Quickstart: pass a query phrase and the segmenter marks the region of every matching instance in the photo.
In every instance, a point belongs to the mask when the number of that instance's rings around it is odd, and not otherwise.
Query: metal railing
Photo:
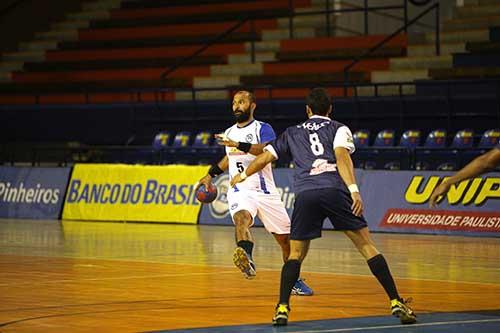
[[[378,49],[396,35],[402,32],[406,32],[408,27],[415,23],[433,9],[436,9],[436,54],[439,54],[439,1],[408,22],[408,0],[402,0],[402,5],[378,6],[368,6],[368,0],[364,0],[364,7],[333,9],[330,8],[330,0],[325,0],[325,10],[317,11],[309,11],[296,14],[293,0],[289,0],[288,15],[268,15],[264,18],[279,18],[288,17],[289,23],[289,38],[294,39],[294,18],[302,16],[325,15],[326,26],[325,27],[327,36],[331,36],[331,30],[332,26],[330,18],[331,14],[352,13],[363,12],[364,16],[364,34],[368,36],[369,32],[368,13],[385,10],[401,10],[403,14],[404,25],[373,48],[366,54],[371,54],[372,51]],[[251,28],[251,33],[255,34],[255,21],[263,19],[261,15],[257,16],[249,16],[241,18],[231,27],[203,45],[192,54],[183,58],[176,64],[165,69],[160,76],[163,83],[168,76],[183,65],[202,53],[211,46],[222,40],[226,37],[230,35],[247,22],[250,22]],[[251,61],[255,64],[255,40],[251,39]]]
[[[404,25],[385,38],[374,46],[368,50],[363,54],[355,59],[343,69],[344,75],[344,82],[347,83],[349,82],[349,70],[353,68],[359,62],[366,58],[374,52],[379,49],[402,32],[406,32],[408,27],[415,23],[420,19],[432,11],[436,12],[435,13],[435,53],[438,57],[440,54],[440,20],[439,16],[440,8],[439,2],[436,2],[411,20],[406,22],[406,18]],[[405,0],[405,4],[407,3]]]

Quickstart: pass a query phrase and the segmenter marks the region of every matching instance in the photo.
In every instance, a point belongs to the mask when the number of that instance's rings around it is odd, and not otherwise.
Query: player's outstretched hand
[[[202,178],[196,183],[195,188],[194,190],[197,191],[200,186],[203,185],[206,187],[204,188],[209,188],[212,180],[212,177],[208,174]]]
[[[353,203],[351,207],[352,211],[355,216],[361,216],[363,212],[363,202],[361,196],[359,192],[355,192],[351,193],[351,196]]]
[[[429,206],[432,208],[436,207],[439,197],[447,193],[451,187],[452,186],[445,181],[435,188],[431,194],[429,201]]]
[[[231,187],[233,187],[237,184],[243,181],[243,178],[242,180],[240,174],[237,174],[236,176],[231,179],[230,183]]]
[[[218,134],[216,134],[214,135],[217,140],[218,145],[222,145],[230,147],[238,147],[239,143],[231,140],[224,134],[222,133]]]

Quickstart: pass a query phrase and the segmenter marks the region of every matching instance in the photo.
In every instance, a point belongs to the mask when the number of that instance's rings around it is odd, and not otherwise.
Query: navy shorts
[[[290,238],[294,240],[308,240],[321,237],[321,233],[323,225],[323,221],[328,217],[332,224],[335,230],[358,230],[367,227],[367,223],[363,216],[359,217],[354,215],[351,209],[352,201],[350,193],[341,189],[333,188],[324,188],[315,190],[308,190],[301,192],[296,196],[291,222],[291,231]]]

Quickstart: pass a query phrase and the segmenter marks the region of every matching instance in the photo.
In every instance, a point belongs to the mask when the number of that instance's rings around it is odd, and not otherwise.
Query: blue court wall
[[[0,166],[0,217],[5,218],[58,219],[61,212],[71,168],[48,168],[12,167]]]
[[[431,192],[443,178],[451,174],[447,172],[387,171],[367,170],[361,170],[356,170],[357,181],[360,187],[365,207],[364,215],[372,231],[402,233],[445,234],[456,235],[489,236],[500,237],[500,173],[490,173],[474,179],[466,181],[452,187],[448,194],[440,203],[437,209],[429,209],[428,203]],[[227,198],[228,174],[217,177],[215,182],[219,190],[218,198],[210,204],[203,206],[199,220],[199,224],[210,224],[229,225],[233,224],[228,213]],[[295,197],[292,185],[293,169],[274,169],[274,175],[277,186],[282,195],[282,200],[291,217]],[[324,225],[324,229],[333,229],[327,219]],[[263,226],[257,218],[256,225]]]

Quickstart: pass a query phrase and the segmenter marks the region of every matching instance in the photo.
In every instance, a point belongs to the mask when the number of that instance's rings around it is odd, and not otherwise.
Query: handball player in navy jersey
[[[263,153],[250,163],[246,169],[232,179],[231,185],[235,186],[262,169],[271,162],[285,156],[294,162],[294,189],[296,196],[291,222],[290,243],[290,254],[282,269],[281,275],[280,296],[273,320],[273,325],[287,325],[290,308],[290,296],[292,288],[300,273],[301,265],[308,252],[310,240],[321,237],[323,221],[328,217],[335,229],[343,231],[351,240],[366,260],[371,271],[383,287],[390,301],[391,313],[399,318],[403,324],[416,323],[416,315],[408,305],[408,301],[400,297],[385,258],[375,247],[363,215],[363,202],[355,178],[353,164],[350,156],[355,150],[350,129],[343,124],[329,118],[332,108],[331,100],[326,90],[321,88],[314,88],[306,98],[306,112],[309,119],[298,125],[287,128],[278,138],[265,147]]]

